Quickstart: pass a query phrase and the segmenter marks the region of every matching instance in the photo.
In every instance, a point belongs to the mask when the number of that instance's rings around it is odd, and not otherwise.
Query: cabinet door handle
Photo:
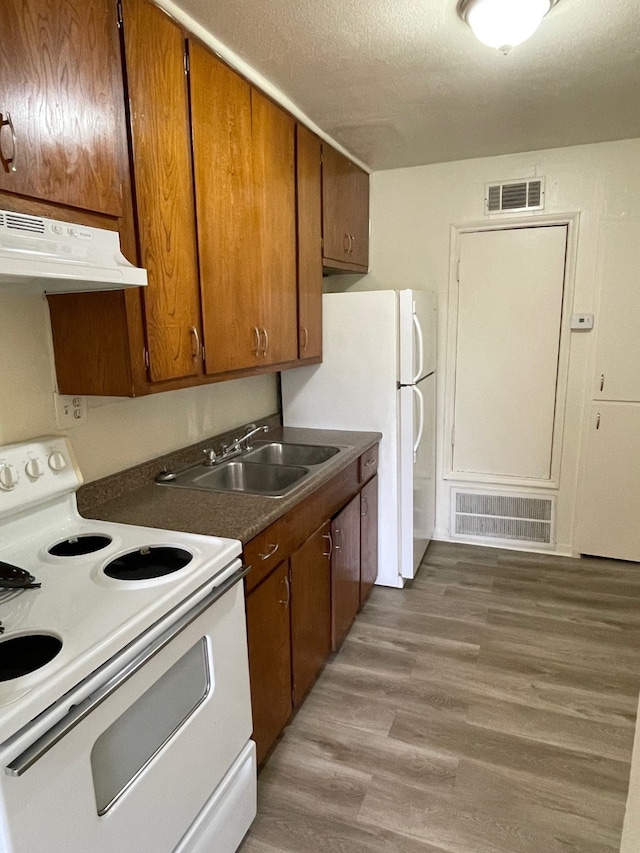
[[[257,358],[260,354],[261,346],[261,337],[259,328],[256,326],[254,326],[255,346],[255,354]]]
[[[322,538],[328,539],[328,546],[329,548],[328,552],[323,552],[323,556],[330,558],[332,556],[333,548],[333,541],[330,533],[322,534]]]
[[[340,528],[335,528],[335,538],[334,547],[336,551],[341,551],[343,543],[342,536],[342,532]],[[338,538],[340,543],[338,545]]]
[[[259,555],[262,560],[267,560],[271,557],[278,551],[279,547],[279,543],[273,543],[275,544],[270,543],[267,547],[267,551],[264,553],[260,553]]]
[[[5,157],[2,150],[1,141],[0,142],[0,161],[5,172],[8,173],[17,171],[15,163],[17,148],[17,141],[14,126],[9,111],[4,114],[0,113],[0,141],[1,139],[1,132],[4,127],[8,127],[11,135],[12,143],[12,151],[10,157]]]
[[[262,333],[264,337],[264,344],[262,353],[265,358],[268,352],[269,344],[269,337],[267,329],[264,327],[262,327]]]
[[[302,349],[306,350],[308,345],[309,335],[308,330],[306,326],[303,326],[302,329],[303,336],[303,340]]]
[[[351,239],[349,234],[345,232],[343,236],[343,248],[344,252],[348,255],[350,253]]]
[[[361,501],[361,516],[365,518],[368,514],[368,502],[366,496],[362,496]]]
[[[290,582],[288,574],[284,576],[283,580],[286,586],[287,596],[285,600],[281,600],[278,602],[288,608],[290,601]]]
[[[352,254],[355,246],[355,242],[356,238],[352,235],[348,235],[350,236],[350,245],[349,254]]]
[[[193,346],[192,347],[192,358],[195,363],[199,359],[201,347],[197,328],[194,326],[190,326],[190,333],[192,337]]]
[[[604,374],[602,374],[600,380],[600,392],[602,392],[604,388],[605,377]]]

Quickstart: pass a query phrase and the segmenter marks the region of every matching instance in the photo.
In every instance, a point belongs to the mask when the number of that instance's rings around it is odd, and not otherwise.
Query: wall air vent
[[[451,538],[469,541],[490,540],[492,544],[520,545],[530,547],[553,547],[555,543],[555,497],[524,494],[486,492],[451,489]]]
[[[535,210],[540,210],[544,208],[544,179],[537,178],[532,180],[516,182],[506,182],[495,184],[487,184],[485,192],[485,214],[507,213]]]

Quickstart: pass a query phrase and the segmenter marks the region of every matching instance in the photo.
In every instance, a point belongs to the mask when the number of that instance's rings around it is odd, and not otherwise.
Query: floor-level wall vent
[[[529,547],[553,547],[555,543],[555,496],[550,496],[451,489],[451,538],[469,540],[491,540],[493,544],[523,545]]]

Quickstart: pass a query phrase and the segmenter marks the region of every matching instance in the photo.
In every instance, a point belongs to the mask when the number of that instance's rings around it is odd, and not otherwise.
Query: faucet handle
[[[211,448],[206,448],[202,451],[207,457],[207,458],[204,464],[207,465],[214,465],[218,458],[215,449]]]

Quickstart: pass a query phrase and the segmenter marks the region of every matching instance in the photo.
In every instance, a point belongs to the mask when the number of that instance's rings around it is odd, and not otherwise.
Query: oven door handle
[[[5,774],[14,777],[20,777],[55,745],[128,680],[190,624],[248,574],[250,567],[243,565],[210,592],[130,661],[125,667],[74,708],[63,718],[5,767]]]

